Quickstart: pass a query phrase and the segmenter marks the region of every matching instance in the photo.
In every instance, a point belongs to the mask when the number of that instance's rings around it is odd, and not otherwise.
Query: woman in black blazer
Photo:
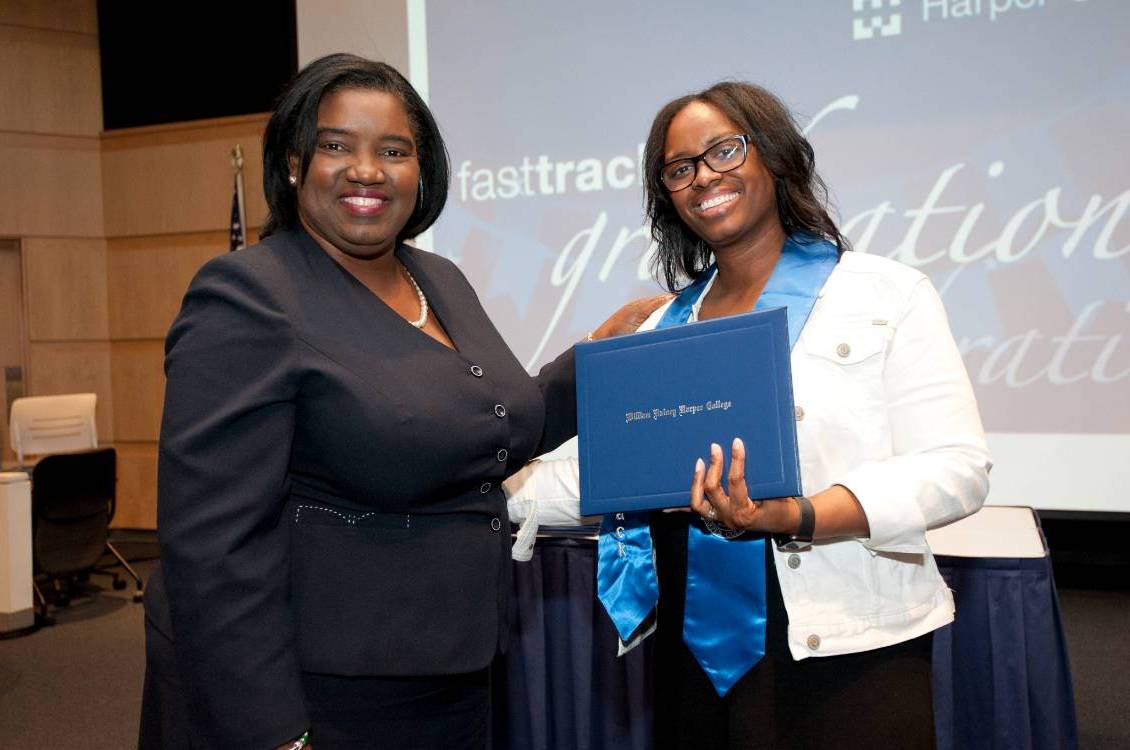
[[[208,262],[191,284],[166,343],[167,389],[160,444],[158,521],[163,568],[150,583],[147,608],[147,673],[141,747],[485,747],[488,700],[487,666],[508,637],[509,529],[501,481],[532,457],[556,446],[575,432],[572,354],[568,351],[531,379],[504,343],[460,271],[448,260],[403,244],[435,222],[447,197],[448,159],[434,119],[409,83],[390,66],[347,55],[331,55],[302,69],[278,103],[264,136],[264,182],[271,213],[261,244]],[[625,309],[597,334],[633,330],[649,310]]]

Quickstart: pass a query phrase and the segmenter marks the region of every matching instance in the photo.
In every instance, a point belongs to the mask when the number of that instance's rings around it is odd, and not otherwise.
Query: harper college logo
[[[882,37],[896,36],[902,32],[901,14],[895,10],[901,6],[901,0],[852,0],[853,11],[855,15],[852,29],[854,40],[873,39],[877,34]],[[890,9],[890,13],[884,13],[884,9]]]

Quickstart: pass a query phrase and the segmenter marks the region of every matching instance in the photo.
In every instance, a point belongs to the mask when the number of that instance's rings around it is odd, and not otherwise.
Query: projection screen
[[[468,275],[500,331],[531,372],[584,335],[624,301],[659,290],[650,270],[650,235],[643,221],[639,161],[645,134],[658,107],[673,98],[727,78],[755,81],[780,95],[807,131],[842,226],[857,251],[885,255],[922,270],[940,290],[977,395],[995,461],[990,502],[1059,510],[1130,512],[1130,220],[1130,4],[1121,0],[816,0],[785,2],[719,0],[708,5],[667,2],[555,2],[408,0],[407,27],[412,81],[424,92],[447,138],[453,166],[450,200],[438,225],[419,243],[456,261]],[[320,23],[355,29],[380,22],[371,9],[352,19],[299,14],[299,36],[333,37]]]

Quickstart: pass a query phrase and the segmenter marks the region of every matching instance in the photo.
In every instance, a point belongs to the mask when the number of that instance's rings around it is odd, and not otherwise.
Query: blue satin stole
[[[766,600],[764,535],[739,534],[707,525],[697,514],[689,526],[686,598],[683,638],[721,696],[725,695],[740,678],[761,659],[765,651]],[[659,593],[647,512],[610,514],[603,517],[598,544],[597,593],[624,643],[630,640],[657,605]],[[789,237],[754,310],[786,307],[790,347],[794,347],[819,293],[840,258],[837,248],[827,241],[801,235]],[[713,265],[673,300],[655,328],[685,324],[717,270]]]

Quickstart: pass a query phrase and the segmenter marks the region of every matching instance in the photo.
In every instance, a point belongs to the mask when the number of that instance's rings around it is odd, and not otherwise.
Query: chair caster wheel
[[[141,603],[143,600],[143,592],[135,592],[132,598],[133,602],[137,603]]]
[[[114,590],[121,590],[125,589],[127,584],[124,580],[119,579],[115,579],[112,584]]]

